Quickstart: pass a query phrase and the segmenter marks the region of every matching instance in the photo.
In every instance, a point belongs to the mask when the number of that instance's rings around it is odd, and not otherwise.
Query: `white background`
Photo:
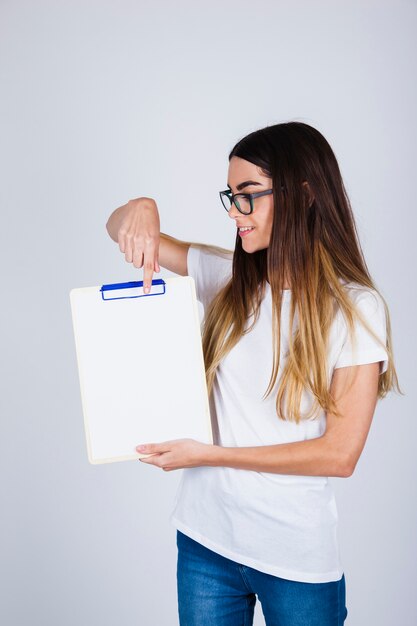
[[[335,151],[353,207],[370,271],[390,307],[396,362],[405,397],[392,394],[378,405],[367,444],[352,478],[332,479],[338,500],[340,547],[345,569],[349,626],[411,626],[416,623],[416,488],[415,344],[416,294],[411,268],[415,263],[416,29],[417,6],[415,1],[227,1],[222,2],[95,0],[48,1],[1,0],[0,5],[0,128],[2,246],[1,363],[1,579],[0,621],[8,626],[129,626],[133,624],[167,626],[177,623],[175,529],[167,522],[181,471],[167,472],[135,461],[91,467],[87,459],[69,299],[70,288],[142,279],[143,273],[129,264],[106,232],[105,223],[111,211],[132,197],[151,196],[158,202],[162,232],[189,241],[212,243],[233,249],[235,230],[217,196],[227,183],[228,152],[242,136],[262,126],[293,120],[307,122],[322,132]],[[258,601],[254,624],[265,624]]]

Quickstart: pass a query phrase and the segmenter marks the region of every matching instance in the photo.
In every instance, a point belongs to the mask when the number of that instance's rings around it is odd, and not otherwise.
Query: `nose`
[[[228,216],[232,219],[234,219],[238,217],[240,213],[239,212],[234,203],[232,203],[232,205],[229,211],[228,212]]]

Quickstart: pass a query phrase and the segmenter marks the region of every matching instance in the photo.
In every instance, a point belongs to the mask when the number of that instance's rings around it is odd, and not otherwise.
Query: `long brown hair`
[[[353,214],[335,155],[328,142],[318,130],[302,122],[291,121],[262,128],[243,137],[233,148],[228,157],[237,156],[258,166],[264,175],[272,179],[274,210],[271,238],[268,248],[249,254],[242,249],[241,239],[237,233],[232,265],[232,277],[214,297],[204,318],[202,339],[208,390],[211,395],[216,369],[220,362],[245,332],[249,332],[259,317],[261,301],[265,293],[266,281],[270,283],[273,311],[273,366],[265,397],[271,393],[277,380],[280,357],[280,326],[282,291],[286,276],[290,278],[291,285],[290,326],[292,330],[296,311],[298,320],[295,331],[289,338],[289,347],[276,394],[277,417],[298,422],[318,415],[320,408],[339,416],[334,399],[331,395],[326,363],[329,331],[339,306],[346,320],[354,347],[354,320],[359,320],[372,335],[381,343],[358,311],[348,294],[345,283],[353,283],[375,291],[381,298],[385,309],[387,329],[386,349],[389,357],[387,370],[379,376],[378,397],[382,398],[394,387],[401,393],[394,365],[389,311],[385,300],[377,289],[368,271],[360,244]],[[304,389],[311,391],[313,399],[310,411],[302,415],[299,407]],[[245,330],[248,318],[253,313],[253,324]],[[214,252],[227,254],[227,250],[213,247]],[[303,183],[308,182],[309,194]]]

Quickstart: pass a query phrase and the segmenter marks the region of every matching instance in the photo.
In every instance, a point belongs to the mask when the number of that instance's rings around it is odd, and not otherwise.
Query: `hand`
[[[214,445],[202,443],[195,440],[186,438],[158,443],[148,444],[144,446],[136,446],[136,452],[150,454],[149,457],[138,459],[139,461],[154,465],[161,468],[165,471],[169,471],[177,469],[209,465],[210,455],[215,446]]]
[[[159,253],[160,231],[160,223],[158,209],[155,201],[151,198],[142,197],[131,201],[119,209],[124,209],[124,216],[120,224],[117,235],[120,251],[124,253],[126,261],[133,264],[136,268],[144,267],[144,273],[143,280],[145,293],[149,293],[152,280],[152,275],[154,271],[159,273],[160,269],[158,259]]]

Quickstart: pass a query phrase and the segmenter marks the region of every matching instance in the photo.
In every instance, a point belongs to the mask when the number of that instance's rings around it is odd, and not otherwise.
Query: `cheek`
[[[273,218],[273,205],[269,206],[263,207],[259,212],[257,223],[255,224],[258,229],[264,233],[270,234],[272,230]]]
[[[268,230],[272,229],[273,219],[274,214],[273,210],[273,206],[272,204],[267,208],[264,221],[265,225]]]
[[[270,214],[264,222],[263,227],[263,228],[267,233],[271,233],[272,229],[273,222],[273,218],[272,214],[271,215]]]

